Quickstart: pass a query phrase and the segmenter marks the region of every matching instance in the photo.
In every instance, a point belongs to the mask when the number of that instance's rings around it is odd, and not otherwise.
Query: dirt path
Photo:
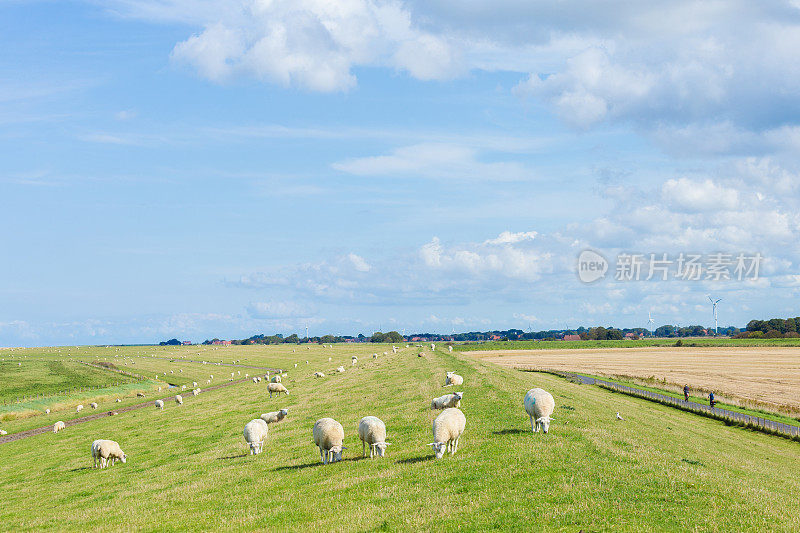
[[[749,401],[778,410],[793,412],[800,410],[800,347],[652,347],[647,348],[544,350],[515,350],[463,352],[468,355],[511,368],[568,371],[610,376],[652,377],[680,386],[687,384],[694,390],[713,390],[728,398]]]

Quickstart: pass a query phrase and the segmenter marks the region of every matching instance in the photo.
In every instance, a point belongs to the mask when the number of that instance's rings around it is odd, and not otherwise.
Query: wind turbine
[[[650,331],[653,331],[649,328],[654,325],[654,320],[652,317],[650,309],[648,312],[648,328],[646,328]]]
[[[721,298],[716,300],[712,299],[713,298],[709,295],[708,294],[708,298],[712,305],[712,309],[715,325],[715,335],[719,334],[718,333],[717,307],[718,303],[722,300]]]

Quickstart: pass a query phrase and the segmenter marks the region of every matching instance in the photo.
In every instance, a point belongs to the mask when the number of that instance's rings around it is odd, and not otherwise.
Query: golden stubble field
[[[745,404],[750,403],[788,412],[800,412],[800,348],[777,348],[767,347],[751,348],[729,347],[719,348],[672,347],[658,348],[474,351],[467,354],[508,368],[573,371],[606,376],[625,376],[646,379],[652,377],[678,387],[688,384],[692,389],[709,390]]]

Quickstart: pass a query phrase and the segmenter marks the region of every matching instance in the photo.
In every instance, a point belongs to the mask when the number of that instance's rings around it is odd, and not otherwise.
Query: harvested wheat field
[[[639,378],[655,378],[677,386],[689,384],[692,389],[709,390],[746,404],[750,402],[782,411],[800,412],[800,348],[705,348],[656,348],[473,351],[466,354],[507,367],[522,369],[538,369],[574,371],[607,376],[627,376]]]

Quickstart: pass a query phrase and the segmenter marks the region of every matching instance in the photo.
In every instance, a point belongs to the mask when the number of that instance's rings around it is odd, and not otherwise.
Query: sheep
[[[8,434],[9,433],[5,430],[0,430],[0,436],[3,436]]]
[[[378,357],[377,353],[373,353],[375,354],[372,354],[372,358],[375,359],[379,358]]]
[[[288,414],[288,409],[284,408],[277,411],[266,413],[261,415],[259,418],[268,424],[279,422]]]
[[[444,395],[433,399],[431,402],[431,409],[434,410],[450,408],[459,408],[461,400],[463,397],[463,392],[456,392],[456,393]]]
[[[258,377],[253,377],[252,380],[254,383],[258,383]]]
[[[183,399],[181,395],[176,395],[175,397],[175,401],[178,405],[182,405],[183,403]]]
[[[450,345],[448,346],[448,350],[451,354],[453,350],[453,349],[452,345]]]
[[[192,385],[195,389],[198,385],[199,384],[195,381],[194,382],[193,380]]]
[[[343,366],[339,366],[338,368],[337,366],[337,372],[341,373],[345,372],[345,368]]]
[[[90,408],[95,409],[99,408],[98,407],[98,404],[94,402],[90,403]]]
[[[200,392],[200,389],[198,388],[192,390],[192,394],[193,396],[197,396]]]
[[[384,457],[386,447],[392,443],[386,442],[386,428],[384,422],[374,416],[366,416],[361,419],[359,423],[358,430],[359,436],[362,442],[362,456],[366,456],[365,446],[370,445],[370,456],[371,460],[376,454],[379,457]]]
[[[257,380],[259,383],[262,382],[263,379],[260,375],[259,377],[258,375]]]
[[[306,365],[310,364],[308,360],[305,361]]]
[[[624,421],[624,420],[623,416],[622,418],[619,412],[616,412],[616,418],[617,420]]]
[[[432,423],[433,441],[429,444],[432,448],[437,459],[443,457],[445,451],[450,451],[451,456],[455,454],[457,450],[459,440],[464,431],[466,423],[466,419],[462,411],[457,408],[446,408]]]
[[[187,388],[185,384],[181,386],[181,390],[186,390],[186,388]]]
[[[116,401],[116,403],[121,403],[121,399],[119,398],[117,398]]]
[[[78,405],[76,409],[76,413],[81,411],[81,409],[82,411],[84,407],[81,403],[80,405]]]
[[[314,373],[314,377],[316,378],[320,378],[325,377],[325,374],[322,372],[318,371]]]
[[[53,432],[56,433],[61,430],[65,429],[65,423],[62,421],[57,421],[53,426]]]
[[[164,404],[163,400],[159,400],[161,399],[155,401],[155,407],[161,410],[165,409],[164,408]]]
[[[433,343],[430,344],[432,353],[434,350],[435,352],[435,344]]]
[[[332,357],[329,357],[328,360],[329,362],[332,361]]]
[[[96,468],[99,461],[100,468],[104,468],[109,465],[113,466],[117,460],[126,463],[127,457],[125,453],[121,449],[118,443],[112,440],[100,439],[93,442],[91,446],[91,454],[94,461],[94,468]]]
[[[143,397],[146,395],[142,392],[137,392],[136,396],[139,397]]]
[[[446,372],[445,386],[456,385],[463,385],[463,377],[459,375],[454,372]]]
[[[342,451],[346,449],[343,445],[344,431],[342,425],[338,422],[331,418],[323,418],[316,421],[313,427],[313,438],[320,451],[322,463],[325,464],[341,461]]]
[[[270,394],[271,399],[274,392],[279,396],[281,392],[284,392],[287,396],[289,393],[285,386],[280,383],[268,383],[268,390]]]
[[[271,383],[281,383],[282,378],[281,377],[280,375],[276,374],[270,380]]]
[[[554,410],[555,404],[553,396],[548,392],[540,388],[535,388],[528,391],[525,396],[523,402],[525,411],[529,414],[532,432],[537,433],[541,428],[546,435],[549,429],[549,425],[552,419],[551,415]]]
[[[255,455],[261,453],[264,441],[266,439],[268,432],[268,426],[266,422],[259,418],[260,419],[253,419],[245,425],[243,432],[244,437],[249,446],[251,451],[250,454]]]
[[[45,414],[50,414],[51,411],[48,407],[45,411]]]
[[[357,356],[353,355],[352,357],[351,355],[351,366],[355,366],[357,364],[358,360]]]

